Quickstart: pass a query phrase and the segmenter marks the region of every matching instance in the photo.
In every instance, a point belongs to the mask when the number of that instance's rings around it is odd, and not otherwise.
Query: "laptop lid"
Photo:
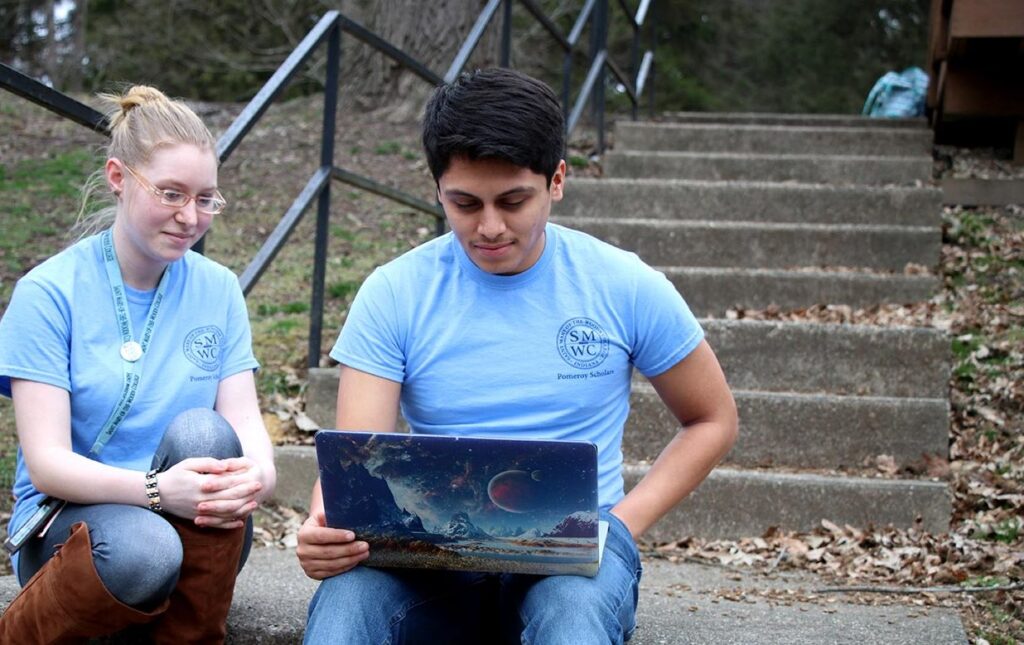
[[[597,495],[597,449],[588,442],[491,438],[321,430],[315,440],[328,527],[348,528],[370,544],[369,565],[546,574],[595,575],[600,559]]]

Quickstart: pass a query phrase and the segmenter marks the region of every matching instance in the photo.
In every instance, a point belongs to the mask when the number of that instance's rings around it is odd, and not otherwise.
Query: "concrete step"
[[[928,226],[938,229],[941,223],[941,190],[931,187],[863,186],[839,186],[823,184],[796,184],[744,181],[714,181],[650,179],[579,179],[569,181],[564,198],[552,211],[555,216],[724,221],[807,224]]]
[[[818,304],[842,304],[857,308],[867,307],[881,303],[914,303],[928,300],[940,287],[939,278],[933,275],[908,275],[900,273],[878,273],[806,270],[798,271],[701,267],[659,267],[682,294],[693,311],[699,316],[722,316],[731,308],[763,309],[773,305],[783,310],[794,310]]]
[[[739,465],[776,465],[799,468],[855,467],[880,454],[891,454],[900,465],[918,462],[924,454],[946,457],[948,438],[947,380],[950,367],[949,340],[943,332],[930,329],[892,328],[845,325],[822,325],[747,321],[702,320],[703,326],[735,393],[740,412],[741,437],[728,460]],[[677,430],[678,425],[643,378],[636,376],[623,449],[629,459],[652,460]],[[310,369],[306,413],[325,428],[334,424],[337,368]]]
[[[944,482],[864,478],[717,468],[690,497],[661,520],[648,534],[649,539],[661,542],[692,536],[718,538],[762,535],[771,525],[787,530],[807,531],[819,527],[821,519],[863,527],[873,524],[910,528],[920,517],[925,531],[940,533],[947,531],[952,508],[947,486]],[[307,446],[284,446],[276,449],[275,456],[279,476],[275,498],[278,502],[307,509],[309,493],[317,475],[315,450]],[[627,462],[624,471],[626,491],[630,490],[648,470],[648,464]]]
[[[793,590],[796,598],[823,585],[818,579],[798,572],[777,573],[768,576],[745,569],[720,567],[691,563],[673,563],[660,559],[644,557],[636,633],[630,642],[636,645],[719,643],[791,643],[795,645],[834,643],[857,645],[866,642],[882,642],[900,645],[924,642],[942,645],[967,645],[966,636],[960,619],[952,609],[915,607],[915,616],[908,619],[906,606],[871,606],[846,602],[842,594],[831,597],[828,604],[771,601],[761,594],[771,591]],[[255,549],[238,579],[228,625],[227,643],[235,645],[264,644],[291,645],[302,641],[308,604],[318,584],[302,575],[293,550]],[[0,605],[6,606],[18,591],[13,576],[0,577]],[[744,602],[722,601],[718,592],[739,589],[750,597]],[[111,642],[136,643],[139,639],[126,635]]]
[[[737,391],[792,394],[946,400],[951,360],[949,338],[943,331],[928,328],[880,327],[861,325],[816,324],[766,321],[734,321],[715,319],[701,319],[708,342],[713,347],[732,388]],[[338,368],[311,368],[308,373],[306,414],[326,428],[334,424],[338,383]],[[933,450],[934,443],[924,442],[921,452]],[[642,381],[638,376],[633,385]]]
[[[853,267],[884,271],[902,271],[910,264],[932,267],[937,264],[941,247],[941,232],[938,226],[845,225],[665,220],[661,219],[615,219],[607,217],[559,217],[552,220],[568,227],[583,231],[623,249],[635,252],[650,265],[767,269],[783,269],[797,267]]]
[[[933,162],[930,156],[902,157],[880,156],[842,156],[823,154],[808,155],[678,152],[618,151],[611,150],[603,157],[603,168],[606,177],[712,180],[790,181],[810,183],[869,185],[906,184],[930,181]]]
[[[677,123],[712,123],[738,125],[772,125],[836,127],[889,128],[927,129],[928,125],[926,118],[876,118],[846,114],[798,114],[776,113],[737,113],[715,112],[677,112],[662,113],[660,120],[664,122]]]
[[[930,130],[912,128],[765,125],[661,123],[620,121],[615,126],[615,150],[640,150],[708,152],[733,152],[795,154],[817,154],[823,151],[840,155],[913,156],[931,155],[932,135]]]
[[[829,468],[856,468],[882,454],[891,455],[899,467],[920,464],[923,454],[944,459],[948,456],[948,404],[945,398],[919,398],[872,396],[842,396],[814,393],[790,393],[738,389],[733,392],[739,411],[740,437],[727,458],[729,464],[744,467]],[[678,431],[680,426],[644,378],[636,376],[631,397],[631,411],[624,430],[623,452],[627,460],[652,462]],[[333,426],[334,396],[337,390],[337,370],[322,368],[311,375],[307,399],[307,415],[325,427]]]
[[[922,454],[947,459],[949,438],[948,404],[945,399],[841,396],[736,390],[734,394],[740,417],[740,436],[726,459],[728,464],[739,467],[769,467],[834,469],[860,467],[882,454],[891,455],[898,466],[921,463]],[[679,430],[679,424],[648,383],[635,384],[631,397],[631,412],[624,431],[623,452],[627,461],[652,462]]]
[[[771,526],[786,530],[809,531],[821,526],[821,519],[827,519],[841,526],[847,524],[858,527],[891,525],[898,528],[912,528],[919,519],[924,532],[947,533],[952,510],[950,491],[945,483],[936,481],[880,479],[768,471],[753,471],[720,467],[713,471],[697,490],[660,520],[647,534],[647,538],[658,542],[676,540],[688,536],[708,538],[732,538],[763,535]],[[648,472],[647,464],[627,464],[624,470],[625,487],[628,492]]]
[[[701,320],[709,343],[714,349],[732,388],[736,390],[884,397],[947,399],[950,368],[950,341],[944,331],[926,328],[888,327],[759,321],[715,320]]]

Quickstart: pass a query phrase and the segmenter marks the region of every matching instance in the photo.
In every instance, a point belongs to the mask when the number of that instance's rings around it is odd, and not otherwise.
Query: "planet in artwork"
[[[495,475],[490,481],[487,488],[490,499],[496,506],[506,511],[517,513],[525,513],[537,509],[542,505],[544,494],[543,486],[540,482],[543,474],[539,471],[508,470]]]

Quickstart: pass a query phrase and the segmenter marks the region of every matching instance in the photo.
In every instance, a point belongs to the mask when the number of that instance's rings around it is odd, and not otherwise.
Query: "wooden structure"
[[[1014,162],[1024,163],[1024,0],[931,0],[929,58],[931,78],[927,106],[938,143],[953,142],[964,144],[993,144],[1014,147]]]

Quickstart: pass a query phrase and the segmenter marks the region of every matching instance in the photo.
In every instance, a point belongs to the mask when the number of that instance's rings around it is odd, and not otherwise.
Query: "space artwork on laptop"
[[[331,527],[350,529],[370,546],[369,566],[421,568],[537,574],[595,575],[599,565],[606,523],[597,521],[596,446],[587,442],[479,438],[322,430],[315,436],[327,524]]]

